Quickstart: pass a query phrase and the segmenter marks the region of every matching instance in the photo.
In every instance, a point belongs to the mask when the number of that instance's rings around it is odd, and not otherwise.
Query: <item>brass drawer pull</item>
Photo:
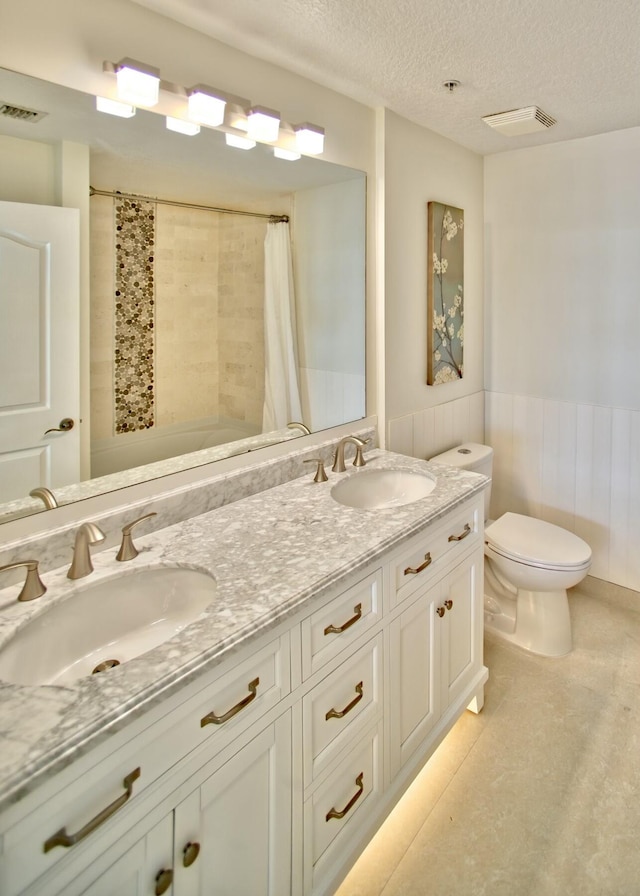
[[[458,535],[451,535],[447,538],[449,542],[458,542],[462,540],[468,536],[471,532],[471,526],[467,523],[464,527],[462,534]]]
[[[188,867],[196,861],[200,851],[200,844],[196,842],[188,842],[183,849],[183,866]]]
[[[326,818],[327,822],[332,819],[342,819],[353,807],[358,800],[362,795],[364,791],[363,778],[363,773],[361,772],[355,780],[358,790],[343,809],[339,811],[333,808],[327,813]]]
[[[45,841],[43,849],[45,853],[57,846],[70,847],[78,843],[95,830],[126,803],[132,794],[134,781],[140,777],[141,770],[139,766],[124,778],[123,785],[126,789],[124,793],[99,813],[82,828],[74,834],[68,834],[65,826]]]
[[[432,562],[432,558],[430,552],[425,554],[425,560],[421,565],[416,568],[411,567],[407,567],[404,571],[404,575],[413,574],[417,574],[421,572],[429,566]]]
[[[443,607],[437,607],[436,610],[437,615],[441,618],[444,616],[445,612],[445,608]]]
[[[354,687],[357,695],[343,710],[338,711],[333,708],[326,713],[325,719],[328,720],[332,718],[342,718],[348,714],[361,700],[363,697],[363,682],[361,681]]]
[[[453,601],[450,599],[448,599],[444,601],[444,606],[445,606],[447,610],[451,610],[453,606]]]
[[[221,716],[216,715],[213,711],[201,719],[201,728],[211,723],[218,725],[225,723],[252,702],[257,697],[257,688],[260,682],[259,676],[248,684],[249,695],[241,700]]]
[[[358,621],[362,616],[362,604],[358,603],[354,608],[354,616],[349,619],[343,625],[339,626],[329,625],[324,630],[324,635],[337,634],[344,632]]]
[[[162,869],[157,875],[155,879],[155,888],[154,890],[155,896],[162,896],[171,886],[173,882],[173,869]]]

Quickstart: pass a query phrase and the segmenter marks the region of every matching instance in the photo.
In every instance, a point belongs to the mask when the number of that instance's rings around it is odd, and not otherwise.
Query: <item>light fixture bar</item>
[[[126,58],[121,61],[115,66],[118,90],[118,96],[120,100],[135,106],[151,107],[157,104],[159,100],[160,73],[157,68]]]

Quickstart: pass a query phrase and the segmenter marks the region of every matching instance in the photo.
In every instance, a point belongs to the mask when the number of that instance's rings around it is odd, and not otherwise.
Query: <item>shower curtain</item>
[[[263,433],[285,428],[288,422],[302,421],[302,414],[299,385],[294,291],[289,226],[287,222],[268,222],[265,243],[265,305],[264,314],[265,336],[265,397],[263,413]]]

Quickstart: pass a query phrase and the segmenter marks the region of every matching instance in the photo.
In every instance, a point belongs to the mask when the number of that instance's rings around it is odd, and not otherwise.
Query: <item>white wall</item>
[[[535,514],[577,532],[589,542],[594,552],[593,575],[640,590],[640,559],[636,544],[640,512],[640,294],[640,127],[619,132],[491,156],[485,160],[486,241],[486,437],[495,450],[493,515],[508,509]]]
[[[481,441],[484,435],[482,420],[483,354],[483,162],[480,156],[436,134],[386,111],[385,116],[385,352],[386,410],[390,448],[418,456],[428,456],[450,447],[459,439]],[[431,200],[445,202],[464,209],[465,293],[465,317],[464,376],[462,380],[436,386],[426,386],[427,350],[427,203]],[[435,407],[450,404],[452,408],[435,413]]]

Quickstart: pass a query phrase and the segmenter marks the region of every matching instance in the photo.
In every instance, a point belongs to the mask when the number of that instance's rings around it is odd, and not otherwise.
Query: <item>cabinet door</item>
[[[173,813],[168,813],[163,819],[132,844],[131,837],[124,836],[113,847],[97,857],[94,861],[71,876],[53,870],[49,877],[26,892],[60,896],[136,896],[151,896],[159,886],[167,885],[163,892],[170,896],[176,892],[171,888],[172,875]]]
[[[428,735],[440,717],[439,660],[438,622],[442,621],[436,618],[436,602],[432,591],[425,591],[390,624],[389,689],[390,770],[393,777]]]
[[[482,665],[483,605],[483,556],[476,552],[461,563],[441,582],[441,595],[438,603],[445,611],[443,616],[437,619],[442,648],[441,670],[442,682],[442,712],[463,694]]]
[[[184,800],[175,809],[174,896],[279,896],[290,891],[291,869],[291,728],[290,713],[286,713],[252,740]]]

